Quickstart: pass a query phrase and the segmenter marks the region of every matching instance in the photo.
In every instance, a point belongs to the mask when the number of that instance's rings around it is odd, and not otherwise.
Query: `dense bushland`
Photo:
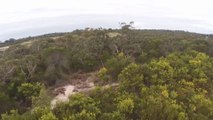
[[[10,46],[7,50],[0,53],[0,112],[3,120],[101,120],[154,120],[158,119],[163,120],[209,120],[213,119],[213,51],[213,36],[177,31],[153,30],[142,30],[132,29],[131,25],[124,24],[121,29],[114,30],[110,29],[92,29],[78,30],[58,36],[45,36],[37,38],[29,38],[21,42],[6,44]],[[56,84],[68,80],[70,75],[77,72],[86,73],[86,72],[96,71],[99,78],[98,84],[119,83],[119,86],[106,88],[100,86],[86,94],[77,94],[69,97],[71,101],[59,104],[53,109],[50,108],[51,95],[48,90]]]

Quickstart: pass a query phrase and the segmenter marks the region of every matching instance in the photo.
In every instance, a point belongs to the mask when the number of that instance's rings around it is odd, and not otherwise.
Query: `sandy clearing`
[[[77,93],[83,92],[87,92],[93,90],[96,86],[95,87],[94,82],[86,82],[89,86],[84,88],[83,86],[83,88],[79,88],[76,86],[70,84],[59,88],[63,88],[65,91],[63,95],[63,93],[59,93],[51,102],[51,108],[54,108],[55,107],[57,103],[64,102],[70,101],[69,100],[69,96],[70,96]],[[113,84],[109,84],[101,87],[105,88],[103,89],[106,89],[110,87],[114,87],[119,85],[119,83],[111,83]]]
[[[80,87],[80,89],[78,85],[73,86],[75,85],[73,85],[69,84],[55,89],[56,92],[58,89],[64,89],[64,93],[60,93],[56,96],[55,96],[51,102],[51,108],[53,108],[57,105],[56,104],[61,102],[65,102],[69,100],[69,96],[77,93],[89,91],[95,88],[94,82],[89,81],[85,81],[85,85],[86,84],[88,85],[85,87]]]
[[[6,47],[0,47],[0,51],[3,52],[9,48],[9,46],[4,46]]]
[[[67,86],[63,86],[63,87],[65,90],[64,94],[58,94],[51,102],[51,107],[54,108],[56,104],[61,102],[65,102],[69,100],[69,96],[75,93],[73,92],[75,91],[73,91],[75,87],[76,86],[70,85],[65,85]]]
[[[57,36],[55,37],[50,37],[55,40],[56,40],[65,36]]]
[[[20,44],[28,47],[30,47],[34,41],[27,41]]]
[[[97,86],[94,83],[95,78],[94,74],[91,74],[90,76],[86,78],[86,81],[85,78],[81,76],[83,75],[80,76],[82,77],[77,76],[71,80],[79,81],[76,83],[70,82],[70,83],[64,86],[58,87],[53,91],[58,95],[55,96],[51,102],[51,108],[54,108],[55,107],[57,103],[65,102],[69,101],[69,96],[70,96],[77,93],[85,93],[94,89]],[[114,87],[119,85],[119,83],[113,83],[111,84],[110,84],[102,86],[105,90],[106,89],[110,87]]]

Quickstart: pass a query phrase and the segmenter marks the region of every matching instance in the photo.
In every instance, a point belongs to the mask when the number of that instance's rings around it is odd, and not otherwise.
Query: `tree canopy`
[[[69,33],[53,34],[23,39],[5,43],[1,43],[0,47],[10,46],[4,51],[0,51],[0,111],[2,120],[213,120],[213,114],[213,36],[179,31],[153,30],[140,30],[132,28],[133,22],[121,24],[121,29],[94,29],[76,30]],[[70,96],[67,102],[58,103],[54,108],[51,108],[50,101],[54,95],[50,92],[58,85],[64,83],[68,83],[71,75],[91,73],[95,73],[93,78],[97,87],[89,91],[75,94]],[[76,78],[76,82],[80,82]]]

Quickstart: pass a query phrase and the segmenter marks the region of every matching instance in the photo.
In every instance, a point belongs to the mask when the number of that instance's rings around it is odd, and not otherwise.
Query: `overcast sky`
[[[115,28],[119,27],[119,22],[124,22],[135,21],[135,27],[145,29],[161,29],[182,30],[201,33],[213,34],[213,0],[0,0],[0,41],[2,41],[11,38],[18,38],[31,36],[48,33],[57,32],[62,32],[71,31],[75,29],[79,29],[87,27],[94,27]]]

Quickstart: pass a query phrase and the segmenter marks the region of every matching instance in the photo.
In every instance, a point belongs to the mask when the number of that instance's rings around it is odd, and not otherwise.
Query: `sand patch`
[[[51,107],[54,108],[56,104],[61,102],[65,102],[69,100],[69,96],[75,93],[73,92],[75,91],[73,91],[75,87],[76,86],[71,85],[67,85],[60,88],[60,89],[63,88],[64,90],[64,92],[62,93],[60,93],[55,97],[54,98],[51,102]],[[56,92],[58,88],[59,89],[58,87],[57,89],[55,89]]]
[[[0,47],[0,52],[2,52],[6,51],[9,47],[10,46],[6,46],[4,47]]]

